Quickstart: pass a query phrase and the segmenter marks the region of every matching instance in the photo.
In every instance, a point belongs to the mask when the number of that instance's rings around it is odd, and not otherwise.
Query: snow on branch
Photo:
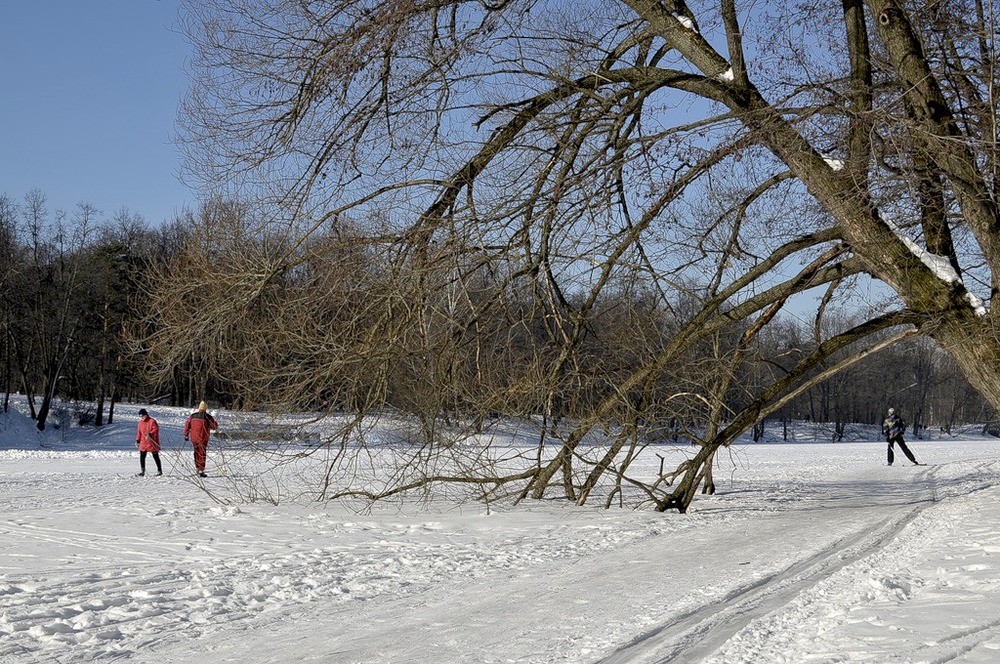
[[[946,283],[953,286],[964,286],[963,281],[947,257],[931,253],[920,246],[903,233],[901,229],[879,209],[878,214],[890,229],[921,262],[930,269],[937,278]],[[973,308],[978,316],[985,316],[987,312],[985,305],[976,295],[966,290],[965,297]]]
[[[675,14],[671,15],[682,24],[686,28],[693,31],[697,32],[697,29],[693,21],[687,16],[680,14]]]
[[[679,22],[685,28],[693,32],[698,33],[698,28],[695,22],[690,17],[683,14],[675,13],[671,13],[670,16]],[[730,83],[734,81],[735,75],[731,66],[725,70],[711,77],[713,79],[722,82]]]

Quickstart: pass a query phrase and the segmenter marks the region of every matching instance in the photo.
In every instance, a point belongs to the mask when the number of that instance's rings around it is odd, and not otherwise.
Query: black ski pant
[[[887,453],[888,463],[891,465],[894,461],[894,451],[893,449],[894,443],[898,443],[899,446],[904,455],[914,464],[918,463],[910,450],[905,443],[902,434],[897,434],[896,436],[887,438],[888,447],[887,448]]]
[[[140,451],[140,469],[142,473],[145,473],[147,451]],[[162,473],[162,468],[161,463],[158,452],[151,452],[152,456],[157,468],[157,473]]]

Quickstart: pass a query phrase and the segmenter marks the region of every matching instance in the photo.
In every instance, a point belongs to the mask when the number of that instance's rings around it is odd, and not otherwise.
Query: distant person
[[[191,414],[186,421],[183,430],[185,442],[190,439],[193,446],[195,466],[199,477],[207,477],[205,471],[208,445],[211,431],[218,429],[217,421],[207,412],[207,405],[206,401],[201,401],[197,412]]]
[[[162,468],[159,456],[160,447],[158,422],[150,416],[145,408],[138,410],[139,419],[136,437],[136,445],[140,452],[140,472],[136,475],[140,477],[145,475],[147,453],[151,453],[157,468],[157,476],[162,475]]]
[[[905,443],[903,436],[905,431],[906,425],[905,421],[897,414],[893,408],[889,408],[886,418],[883,423],[883,432],[886,437],[888,446],[887,453],[888,465],[892,467],[894,460],[894,454],[893,447],[897,442],[904,455],[915,465],[920,465],[917,461],[912,453]]]

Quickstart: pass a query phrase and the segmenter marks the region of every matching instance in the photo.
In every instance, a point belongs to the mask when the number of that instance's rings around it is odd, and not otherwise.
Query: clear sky
[[[187,88],[186,63],[192,50],[178,28],[179,0],[0,0],[0,192],[20,201],[34,187],[46,194],[49,211],[63,210],[72,214],[79,202],[91,203],[108,219],[123,206],[141,215],[154,227],[195,205],[195,194],[179,183],[180,153],[172,142],[178,106]]]

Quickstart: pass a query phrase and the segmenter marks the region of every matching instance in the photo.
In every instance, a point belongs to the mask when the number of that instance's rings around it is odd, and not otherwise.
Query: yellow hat
[[[200,402],[199,406],[199,410],[202,411],[206,411],[208,407],[206,402],[204,400]]]

